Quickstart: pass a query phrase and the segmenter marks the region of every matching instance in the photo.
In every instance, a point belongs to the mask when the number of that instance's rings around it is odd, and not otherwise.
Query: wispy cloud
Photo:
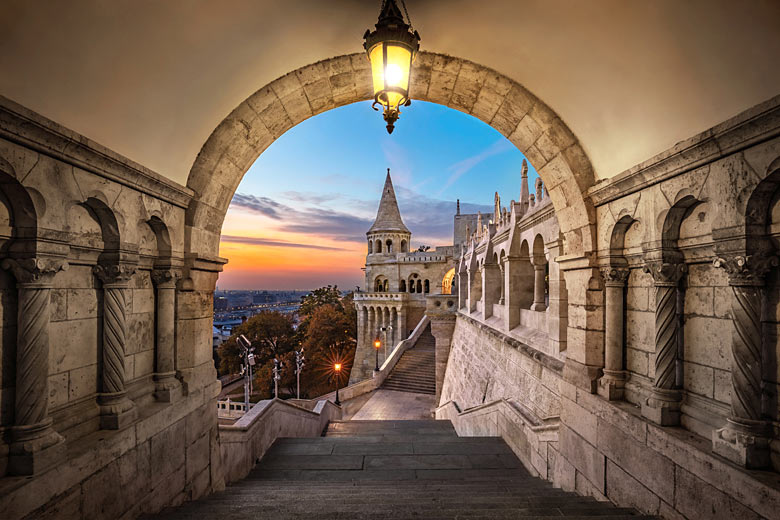
[[[476,166],[489,158],[511,150],[515,146],[509,141],[503,137],[481,152],[451,165],[447,168],[451,173],[449,177],[442,187],[438,192],[439,195],[456,182],[457,180]]]
[[[298,248],[335,251],[343,251],[343,248],[333,247],[291,242],[255,237],[250,237],[230,235],[221,235],[221,242],[254,245],[281,247]]]
[[[231,205],[242,208],[251,212],[277,220],[281,220],[287,216],[282,214],[292,209],[268,197],[260,197],[253,195],[237,193],[233,197]]]

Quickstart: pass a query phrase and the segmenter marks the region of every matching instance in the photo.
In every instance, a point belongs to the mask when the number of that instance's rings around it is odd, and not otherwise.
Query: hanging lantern
[[[364,36],[364,47],[371,65],[374,93],[374,103],[372,107],[378,111],[377,105],[382,105],[388,133],[393,133],[394,123],[398,120],[401,106],[408,106],[412,103],[409,94],[411,66],[419,49],[420,36],[405,20],[395,0],[385,0],[382,5],[380,15],[374,31],[367,30]]]

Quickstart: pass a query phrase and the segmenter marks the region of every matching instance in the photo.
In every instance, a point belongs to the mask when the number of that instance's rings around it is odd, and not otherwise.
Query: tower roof
[[[405,225],[402,220],[398,206],[390,174],[390,169],[388,168],[387,174],[376,218],[368,233],[377,232],[396,232],[411,233]]]

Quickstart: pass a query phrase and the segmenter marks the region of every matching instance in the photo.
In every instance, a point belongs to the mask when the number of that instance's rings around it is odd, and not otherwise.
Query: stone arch
[[[452,290],[454,282],[455,275],[456,275],[455,269],[454,267],[446,272],[442,280],[442,294],[452,294]]]
[[[405,240],[401,240],[400,251],[401,252],[403,253],[408,252],[408,242]]]
[[[3,203],[8,211],[8,222],[3,224],[10,228],[13,236],[18,238],[33,237],[37,234],[37,225],[38,221],[36,209],[30,194],[20,182],[15,178],[12,167],[5,161],[0,158],[0,192],[4,198]]]
[[[388,253],[392,253],[393,251],[393,243],[392,239],[387,239],[385,243],[386,251]]]
[[[286,131],[310,117],[337,107],[372,98],[372,81],[369,62],[361,52],[331,58],[297,69],[261,88],[236,107],[217,127],[204,144],[189,173],[187,185],[196,193],[186,212],[185,223],[187,230],[186,252],[209,258],[217,255],[222,224],[229,204],[243,176],[261,153]],[[493,70],[463,59],[430,52],[421,52],[413,67],[411,89],[412,98],[448,106],[478,118],[504,135],[525,154],[538,171],[555,208],[568,255],[586,253],[595,249],[595,210],[588,197],[582,194],[595,182],[594,172],[589,159],[571,130],[551,108],[517,82]]]
[[[377,239],[374,244],[374,253],[382,253],[382,243],[381,239]]]

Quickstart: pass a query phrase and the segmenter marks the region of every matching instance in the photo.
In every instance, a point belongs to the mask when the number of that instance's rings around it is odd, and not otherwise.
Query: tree
[[[338,289],[337,285],[318,288],[301,298],[301,304],[298,313],[302,318],[306,318],[312,314],[317,307],[329,304],[341,307],[341,293]]]
[[[343,306],[339,307],[331,304],[326,304],[317,308],[312,312],[303,345],[305,349],[310,375],[306,386],[307,394],[316,390],[324,394],[333,389],[328,383],[328,379],[333,377],[334,373],[333,368],[335,363],[341,363],[342,367],[340,385],[346,381],[353,362],[356,345],[354,337],[353,320],[352,316],[344,311]]]
[[[270,360],[292,350],[295,344],[296,335],[291,317],[278,311],[262,311],[233,329],[231,337],[219,348],[220,366],[220,373],[225,374],[236,373],[240,371],[240,367],[243,362],[243,350],[237,343],[236,338],[243,333],[255,348],[256,366],[264,365]]]

